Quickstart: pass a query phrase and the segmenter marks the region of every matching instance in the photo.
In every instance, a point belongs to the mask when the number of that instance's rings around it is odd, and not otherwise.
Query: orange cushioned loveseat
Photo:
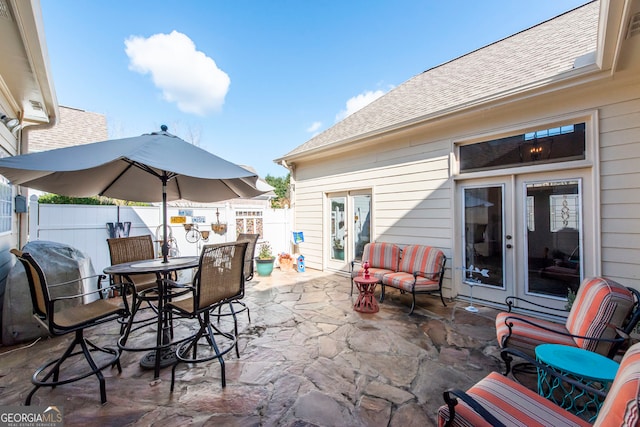
[[[369,274],[380,279],[382,288],[379,302],[383,302],[385,294],[385,287],[389,286],[412,294],[412,306],[409,314],[413,313],[415,306],[415,294],[434,293],[439,294],[443,304],[446,306],[442,293],[442,287],[446,258],[442,250],[429,246],[412,244],[401,247],[393,243],[379,242],[373,242],[365,245],[360,266],[356,268],[355,261],[351,263],[351,293],[353,293],[353,278],[364,273],[362,266],[364,262],[369,261]]]

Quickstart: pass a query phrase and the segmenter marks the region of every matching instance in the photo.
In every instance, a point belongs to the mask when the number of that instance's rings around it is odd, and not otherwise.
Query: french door
[[[350,262],[354,260],[359,261],[362,256],[364,245],[370,241],[371,231],[371,191],[348,191],[350,192],[333,193],[328,195],[326,205],[327,210],[325,218],[326,227],[324,247],[327,261],[327,269],[349,272]]]
[[[461,240],[460,293],[502,304],[506,296],[513,295],[550,307],[563,308],[566,303],[568,293],[577,291],[582,278],[596,273],[594,251],[586,251],[585,246],[594,247],[593,237],[584,232],[586,224],[594,224],[594,214],[582,208],[591,204],[589,192],[584,189],[587,175],[570,171],[550,174],[528,174],[481,180],[466,183],[460,186],[462,227]],[[586,229],[596,229],[590,226]]]

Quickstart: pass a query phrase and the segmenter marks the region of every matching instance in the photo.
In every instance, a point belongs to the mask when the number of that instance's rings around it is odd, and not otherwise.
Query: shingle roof
[[[480,102],[484,99],[491,99],[538,82],[548,81],[561,74],[573,70],[576,58],[596,51],[599,9],[599,1],[594,1],[523,31],[426,71],[413,77],[370,104],[288,153],[286,157],[369,134],[455,109],[466,104]]]
[[[29,131],[29,152],[35,152],[42,151],[71,146],[103,141],[108,139],[108,132],[106,115],[63,106],[59,106],[59,119],[57,124],[53,127],[49,129],[34,129]]]

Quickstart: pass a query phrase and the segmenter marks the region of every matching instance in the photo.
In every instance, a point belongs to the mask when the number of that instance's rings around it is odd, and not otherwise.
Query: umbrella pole
[[[162,249],[163,263],[168,263],[168,255],[169,251],[167,231],[167,196],[166,192],[167,180],[168,180],[166,171],[164,171],[162,178],[162,189],[163,193],[162,195],[163,217],[163,238]]]

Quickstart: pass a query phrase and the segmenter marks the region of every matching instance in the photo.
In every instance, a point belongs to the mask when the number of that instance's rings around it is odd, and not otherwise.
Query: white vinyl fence
[[[160,242],[162,238],[162,206],[139,207],[121,206],[66,205],[39,204],[36,196],[31,196],[29,211],[29,240],[44,240],[65,243],[85,253],[91,260],[96,273],[100,273],[111,264],[106,239],[111,237],[109,228],[118,230],[117,223],[125,224],[130,223],[129,236],[151,234],[156,242],[156,254],[160,253]],[[282,252],[293,253],[294,247],[292,243],[292,213],[290,209],[276,209],[254,204],[222,203],[198,207],[168,207],[168,218],[187,215],[187,222],[196,222],[200,231],[208,231],[209,235],[206,241],[201,238],[195,242],[189,241],[183,224],[169,224],[169,235],[172,239],[171,255],[178,256],[199,255],[202,245],[236,240],[237,230],[245,227],[257,227],[262,222],[262,232],[259,242],[266,241],[270,244],[275,255]],[[219,217],[219,223],[227,223],[227,232],[221,235],[213,233],[211,224],[217,222]],[[254,232],[251,228],[245,232]]]

